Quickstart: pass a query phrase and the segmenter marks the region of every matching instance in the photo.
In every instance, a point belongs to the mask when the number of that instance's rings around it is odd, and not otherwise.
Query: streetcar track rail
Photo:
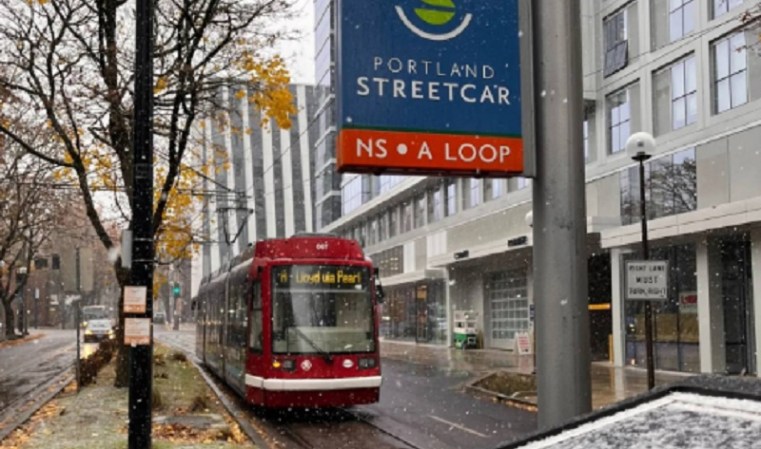
[[[314,428],[316,415],[308,414],[307,421],[299,420],[298,421],[281,419],[277,416],[290,412],[254,409],[227,386],[222,380],[205,368],[195,354],[171,339],[160,339],[163,343],[186,354],[188,358],[196,367],[229,414],[251,441],[263,449],[312,449],[326,447],[315,443],[324,442],[324,437],[331,438],[333,435],[324,435],[318,440],[308,433],[324,433]],[[425,449],[375,424],[360,412],[343,409],[331,409],[325,413],[319,412],[320,425],[338,422],[352,422],[366,426],[401,444],[397,449]]]
[[[10,402],[0,413],[0,442],[29,420],[35,413],[56,396],[68,385],[75,380],[74,370],[72,362],[72,366],[67,367],[52,378],[38,387],[19,397]]]
[[[362,413],[356,412],[346,411],[353,415],[357,420],[361,421],[370,426],[374,428],[380,432],[398,441],[407,445],[412,449],[424,449],[409,441],[404,439],[385,429],[373,423],[366,417]]]

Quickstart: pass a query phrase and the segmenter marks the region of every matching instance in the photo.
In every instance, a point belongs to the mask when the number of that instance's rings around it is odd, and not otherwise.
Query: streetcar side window
[[[262,338],[262,305],[260,284],[257,281],[252,288],[252,311],[249,341],[250,349],[255,352],[262,352],[263,347]]]

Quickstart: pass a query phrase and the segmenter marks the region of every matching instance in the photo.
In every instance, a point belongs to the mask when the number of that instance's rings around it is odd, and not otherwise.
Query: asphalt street
[[[462,387],[476,374],[463,370],[454,370],[408,361],[382,358],[383,381],[380,403],[352,408],[352,413],[387,433],[393,435],[415,447],[423,449],[483,449],[496,447],[500,443],[528,434],[536,429],[536,414],[472,395]],[[194,351],[194,335],[188,326],[179,332],[156,327],[155,332],[158,339],[188,351]]]
[[[439,368],[386,358],[382,360],[383,380],[380,403],[355,409],[376,426],[422,448],[451,449],[465,449],[494,448],[498,443],[517,438],[534,430],[536,426],[535,414],[476,397],[463,389],[463,384],[471,379],[472,373],[443,370]]]
[[[0,349],[0,413],[14,402],[54,377],[73,364],[76,356],[76,334],[74,330],[43,330],[43,337]]]

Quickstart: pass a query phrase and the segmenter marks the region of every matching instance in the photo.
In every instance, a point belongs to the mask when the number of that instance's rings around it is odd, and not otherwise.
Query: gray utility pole
[[[580,0],[534,0],[533,7],[534,77],[536,120],[536,146],[537,174],[533,189],[534,275],[534,292],[536,312],[536,347],[539,429],[555,426],[591,410],[590,345],[588,307],[585,182],[582,124],[584,112],[581,55]]]

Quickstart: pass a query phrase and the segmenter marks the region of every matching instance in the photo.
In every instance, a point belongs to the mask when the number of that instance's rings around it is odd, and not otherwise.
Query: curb
[[[493,371],[469,381],[465,385],[465,389],[483,395],[488,396],[500,402],[512,407],[519,408],[533,412],[538,412],[538,407],[536,403],[489,390],[476,386],[475,384],[495,374],[500,371]]]
[[[200,373],[204,380],[218,398],[231,417],[240,427],[249,439],[260,449],[266,449],[271,447],[259,434],[259,432],[249,423],[245,420],[238,417],[243,411],[224,394],[208,373],[196,361],[194,356],[191,361],[196,368]]]
[[[201,365],[195,354],[191,353],[180,347],[172,344],[166,341],[160,341],[161,343],[185,354],[188,359],[198,371],[206,383],[220,401],[230,416],[239,426],[249,439],[260,449],[267,449],[272,446],[264,440],[253,426],[245,420],[240,418],[242,411],[219,387],[213,378]]]
[[[8,348],[13,347],[41,339],[45,336],[42,332],[33,334],[17,338],[0,340],[0,349]]]

